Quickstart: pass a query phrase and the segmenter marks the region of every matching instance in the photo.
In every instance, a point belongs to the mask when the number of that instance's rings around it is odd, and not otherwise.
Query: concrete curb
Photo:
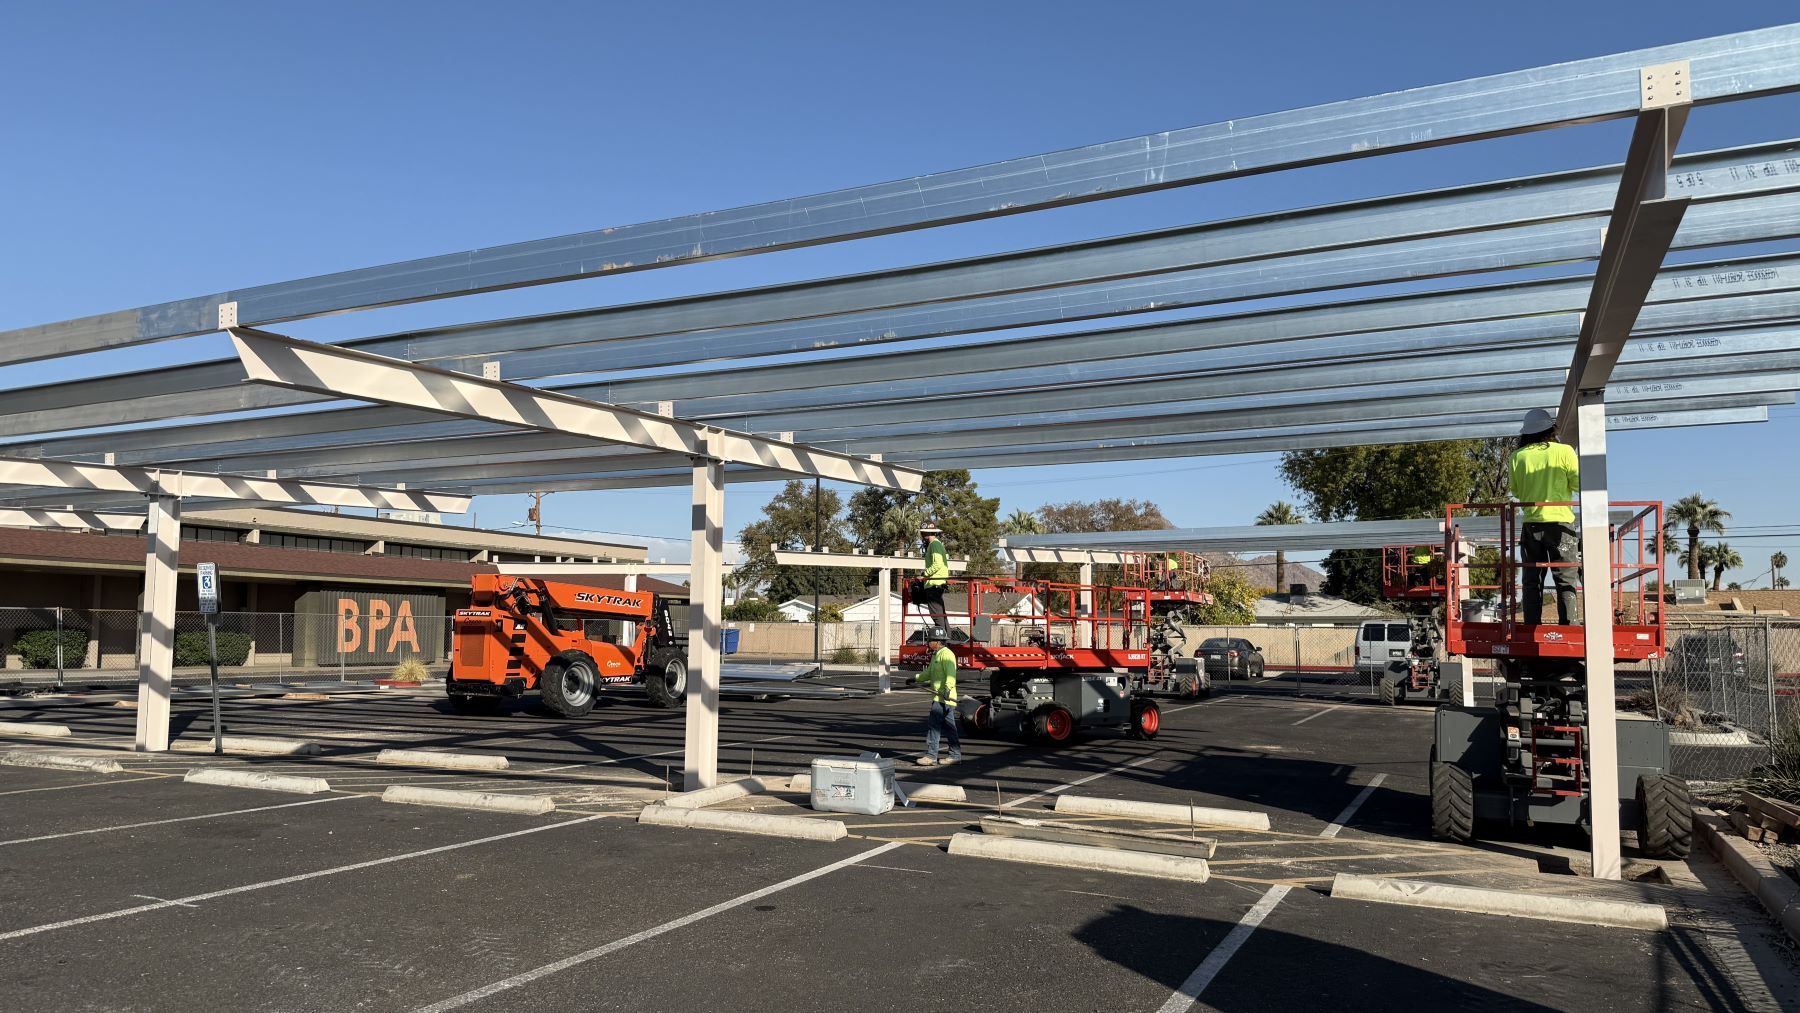
[[[14,751],[0,754],[0,764],[43,768],[77,770],[101,773],[119,773],[124,770],[117,760],[94,757],[21,751]]]
[[[1566,896],[1542,895],[1341,873],[1335,876],[1329,896],[1336,898],[1471,912],[1481,914],[1657,931],[1667,929],[1667,913],[1660,905],[1638,902],[1614,901]]]
[[[189,771],[184,778],[184,782],[219,786],[238,787],[306,794],[315,794],[331,790],[328,781],[322,778],[271,774],[214,768],[196,768]]]
[[[375,763],[389,765],[418,766],[470,770],[505,770],[509,768],[509,760],[506,756],[442,752],[429,750],[397,749],[381,749]]]
[[[222,739],[223,750],[227,753],[262,755],[312,755],[320,752],[320,747],[316,743],[290,739],[238,736],[225,735]],[[188,753],[212,753],[213,740],[209,737],[203,740],[195,739],[176,740],[170,743],[170,751]]]
[[[1269,830],[1270,822],[1266,813],[1171,804],[1062,795],[1057,798],[1054,812],[1075,815],[1092,815],[1132,817],[1166,823],[1254,830]]]
[[[556,807],[553,800],[543,796],[514,796],[494,793],[438,789],[404,785],[391,785],[382,794],[382,802],[459,808],[527,815],[540,815],[554,811]]]
[[[801,817],[677,808],[653,804],[643,808],[637,822],[644,824],[724,831],[818,841],[836,841],[848,836],[843,821],[813,819]]]
[[[952,836],[948,849],[950,854],[1101,872],[1117,873],[1204,884],[1209,877],[1208,864],[1203,858],[1152,854],[1070,844],[988,836],[983,834],[961,832]]]
[[[673,795],[664,800],[661,804],[672,809],[697,809],[744,796],[768,792],[776,787],[776,782],[768,778],[755,777],[739,779],[710,787]]]
[[[1106,849],[1201,858],[1213,858],[1217,844],[1216,839],[1200,837],[1191,840],[1172,837],[1162,834],[1058,821],[1050,821],[1008,816],[985,816],[980,823],[984,834],[1021,839],[1081,845]]]
[[[0,721],[0,735],[18,735],[34,737],[69,737],[73,734],[68,726],[41,722],[18,722]]]
[[[910,799],[917,801],[944,802],[967,802],[966,790],[961,786],[933,783],[910,782],[896,780],[897,787]],[[788,790],[810,793],[811,787],[810,772],[792,775],[787,785]]]
[[[1750,842],[1723,828],[1721,819],[1708,810],[1696,809],[1695,818],[1696,830],[1737,881],[1757,898],[1765,908],[1783,927],[1791,939],[1800,942],[1800,885],[1776,867]]]

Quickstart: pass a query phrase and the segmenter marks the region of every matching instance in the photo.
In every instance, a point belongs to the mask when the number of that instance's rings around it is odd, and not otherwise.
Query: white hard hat
[[[1535,408],[1528,411],[1524,417],[1519,434],[1525,436],[1546,432],[1555,428],[1555,419],[1549,411],[1541,408]]]
[[[920,524],[919,531],[922,533],[941,533],[942,529],[934,523],[927,521]]]

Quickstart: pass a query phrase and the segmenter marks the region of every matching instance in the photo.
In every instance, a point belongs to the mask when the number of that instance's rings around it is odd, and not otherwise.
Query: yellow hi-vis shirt
[[[1560,442],[1546,441],[1521,447],[1513,453],[1510,462],[1510,490],[1515,500],[1522,503],[1573,502],[1579,490],[1578,457],[1572,448]],[[1527,523],[1542,522],[1572,524],[1575,518],[1574,511],[1568,506],[1524,507],[1522,520]]]
[[[1410,563],[1417,565],[1424,565],[1429,564],[1432,560],[1431,550],[1426,547],[1415,547],[1412,551],[1410,557]]]
[[[915,681],[925,684],[932,692],[934,701],[953,705],[957,702],[956,681],[957,666],[955,656],[948,646],[941,646],[932,658],[925,669],[915,676]]]
[[[940,539],[933,537],[925,550],[924,584],[933,588],[945,585],[950,574],[946,550]]]

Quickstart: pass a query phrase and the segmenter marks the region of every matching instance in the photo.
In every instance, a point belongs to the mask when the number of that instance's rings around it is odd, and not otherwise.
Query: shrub
[[[20,657],[25,669],[56,669],[58,633],[55,629],[37,629],[18,634],[12,649]],[[64,628],[61,633],[64,668],[82,668],[85,664],[89,634],[84,630]]]
[[[1780,718],[1770,737],[1768,762],[1752,770],[1750,776],[1734,783],[1735,787],[1744,788],[1772,798],[1800,805],[1800,710],[1788,712]]]
[[[180,666],[202,666],[209,664],[209,656],[207,634],[204,630],[178,634],[175,643],[175,665]],[[216,633],[218,664],[222,666],[240,666],[246,662],[253,642],[252,637],[246,634],[220,631]]]
[[[728,621],[743,622],[773,622],[784,621],[788,618],[775,604],[760,598],[749,597],[723,609],[723,618]]]
[[[868,653],[853,646],[843,645],[834,649],[830,658],[831,662],[835,664],[853,664],[863,661]]]
[[[429,677],[429,672],[425,664],[416,657],[408,656],[395,666],[390,676],[392,680],[415,683],[424,683]]]

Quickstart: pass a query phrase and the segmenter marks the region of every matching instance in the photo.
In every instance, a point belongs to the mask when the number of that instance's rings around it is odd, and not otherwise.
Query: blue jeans
[[[935,761],[939,752],[940,733],[948,737],[950,759],[961,760],[960,736],[957,724],[956,705],[933,701],[927,718],[926,755]]]

